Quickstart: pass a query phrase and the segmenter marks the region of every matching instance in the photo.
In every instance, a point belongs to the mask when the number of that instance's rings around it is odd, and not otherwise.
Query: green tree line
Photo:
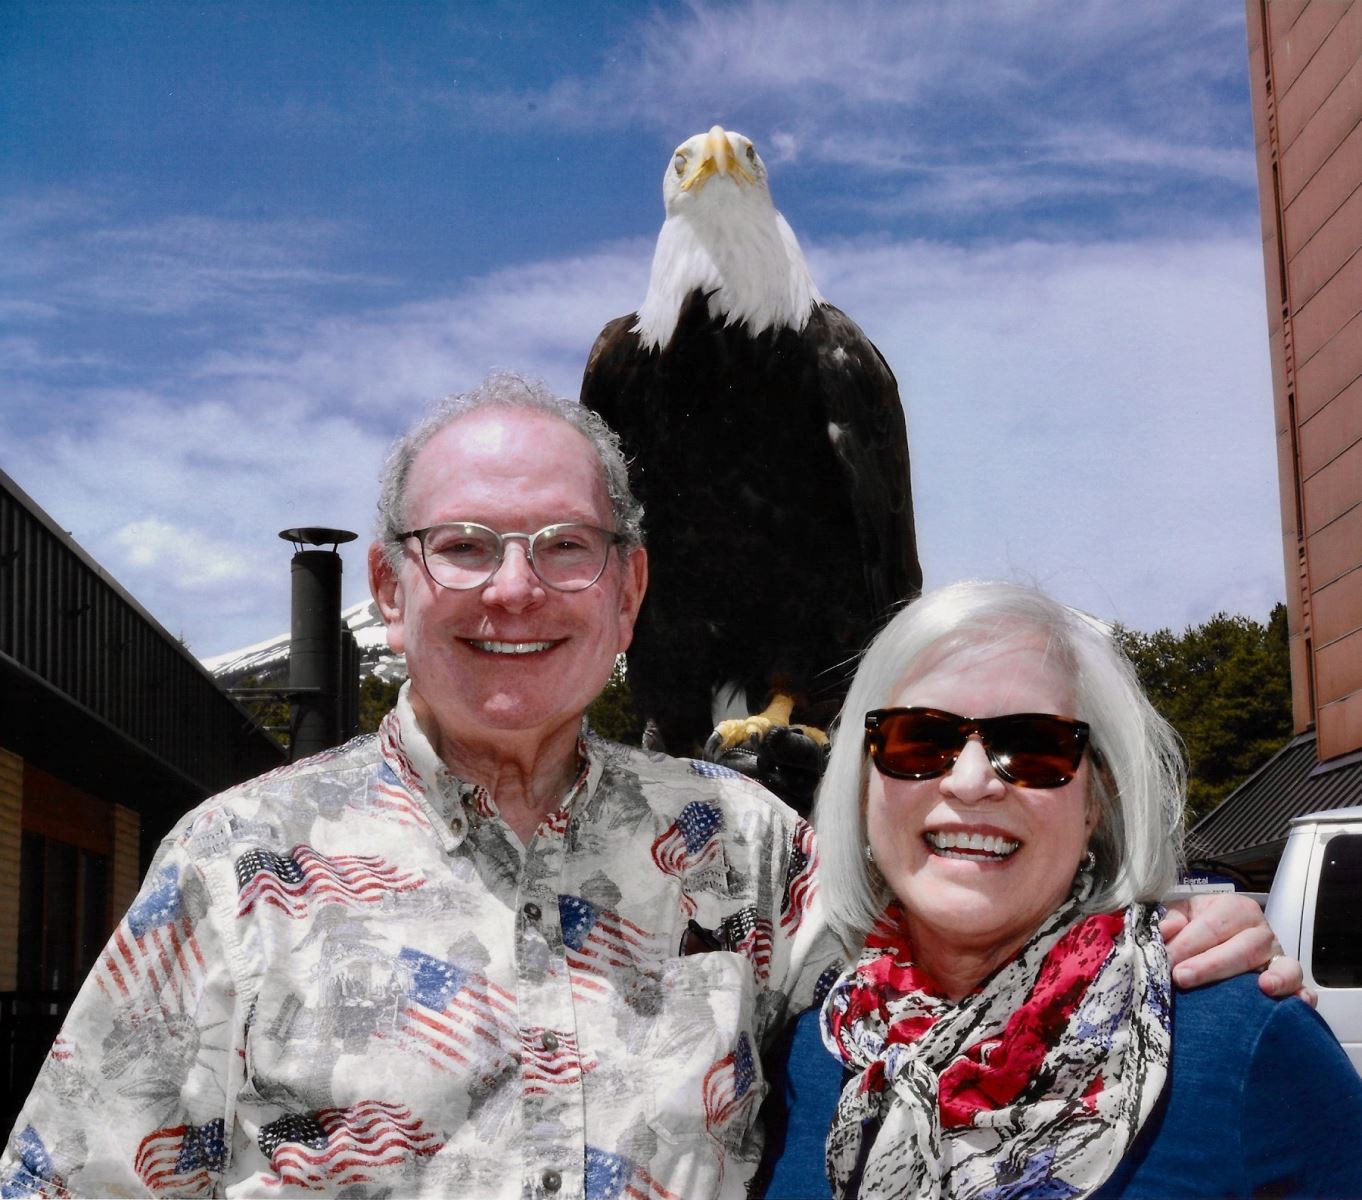
[[[1264,624],[1245,616],[1222,613],[1177,635],[1167,628],[1146,634],[1117,626],[1115,637],[1131,660],[1154,705],[1182,736],[1188,761],[1188,826],[1215,807],[1293,735],[1286,607],[1278,603]]]

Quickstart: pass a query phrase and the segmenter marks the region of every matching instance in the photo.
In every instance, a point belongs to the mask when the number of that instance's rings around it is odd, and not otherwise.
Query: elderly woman
[[[1355,1141],[1362,1124],[1362,1084],[1319,1017],[1298,1000],[1273,1003],[1245,976],[1193,992],[1173,992],[1157,902],[1175,882],[1184,779],[1175,735],[1146,700],[1128,663],[1101,629],[1036,591],[1007,584],[963,583],[929,593],[896,617],[867,652],[848,697],[817,808],[823,898],[829,921],[848,947],[864,946],[854,965],[833,984],[821,1012],[822,1040],[835,1057],[797,1052],[790,1062],[795,1100],[787,1146],[769,1195],[811,1196],[821,1189],[799,1158],[811,1114],[835,1106],[826,1143],[826,1170],[838,1197],[1155,1195],[1362,1195]]]

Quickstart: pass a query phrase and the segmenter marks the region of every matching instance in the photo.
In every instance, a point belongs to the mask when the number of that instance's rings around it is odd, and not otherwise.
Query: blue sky
[[[920,546],[928,585],[970,575],[1036,581],[1067,601],[1142,629],[1189,624],[1223,610],[1263,617],[1283,592],[1270,378],[1242,6],[1146,0],[669,3],[175,2],[5,1],[0,26],[0,466],[196,653],[212,655],[287,629],[288,548],[273,535],[284,526],[327,523],[369,534],[377,470],[387,443],[431,398],[472,385],[494,366],[523,370],[574,396],[594,333],[641,300],[661,211],[661,178],[675,144],[717,122],[754,138],[823,293],[866,328],[898,375],[908,418]],[[365,596],[361,541],[345,552],[347,604]]]

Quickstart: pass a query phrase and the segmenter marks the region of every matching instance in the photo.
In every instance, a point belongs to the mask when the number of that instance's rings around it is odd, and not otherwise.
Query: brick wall
[[[111,925],[116,924],[131,905],[140,885],[139,852],[140,818],[136,812],[121,805],[114,805],[113,819],[114,823],[111,882]]]

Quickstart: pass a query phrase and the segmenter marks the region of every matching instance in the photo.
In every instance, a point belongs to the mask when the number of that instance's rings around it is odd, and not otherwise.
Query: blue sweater
[[[1246,975],[1193,991],[1173,993],[1172,1065],[1163,1095],[1112,1178],[1094,1195],[1102,1200],[1124,1197],[1261,1196],[1362,1197],[1362,1082],[1322,1019],[1300,1000],[1272,1001],[1259,992],[1255,976]],[[788,1105],[788,1121],[772,1120],[773,1174],[765,1194],[768,1200],[821,1200],[832,1197],[824,1170],[824,1139],[841,1088],[842,1066],[822,1047],[816,1009],[802,1014],[791,1037],[787,1073],[772,1063],[772,1089],[782,1088]]]

